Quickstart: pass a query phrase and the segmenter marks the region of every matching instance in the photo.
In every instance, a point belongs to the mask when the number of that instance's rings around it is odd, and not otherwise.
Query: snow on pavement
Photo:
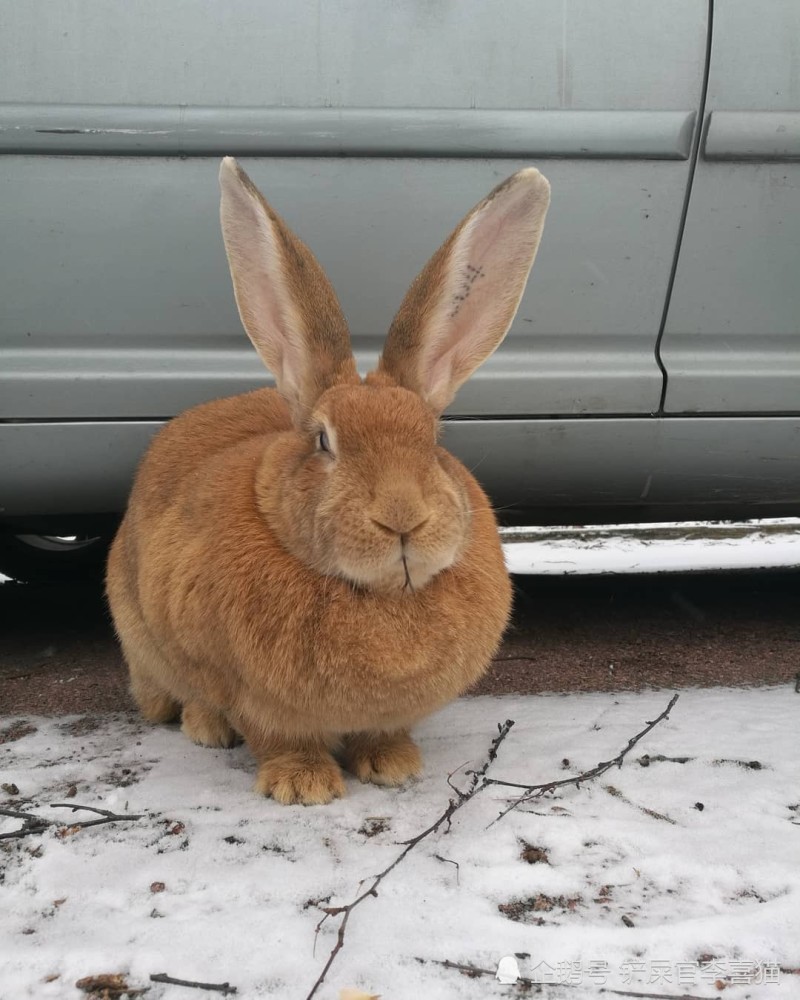
[[[580,772],[615,754],[667,705],[671,692],[462,698],[416,731],[425,755],[425,776],[404,789],[388,790],[348,781],[348,797],[325,807],[282,807],[251,792],[255,768],[246,747],[221,752],[193,746],[173,727],[152,727],[130,716],[7,719],[0,722],[0,806],[66,820],[93,817],[49,806],[64,801],[143,816],[139,821],[102,825],[59,837],[57,828],[0,843],[0,999],[78,998],[78,978],[120,971],[151,1000],[184,1000],[220,994],[148,982],[151,973],[236,986],[240,998],[305,999],[335,942],[338,918],[329,919],[314,940],[322,906],[346,904],[358,893],[361,882],[385,868],[411,838],[440,816],[451,795],[446,775],[467,786],[462,767],[479,766],[500,722],[516,720],[489,775],[513,781],[542,782]],[[800,748],[797,695],[790,688],[684,690],[671,715],[638,744],[622,766],[579,788],[568,787],[491,823],[508,800],[508,790],[491,786],[458,811],[451,826],[422,841],[351,916],[344,945],[317,997],[334,1000],[344,987],[357,987],[391,1000],[467,1000],[520,995],[518,987],[444,968],[445,960],[494,970],[502,957],[517,954],[521,975],[545,982],[544,997],[597,997],[602,988],[701,997],[765,1000],[800,996]],[[0,835],[19,828],[21,820],[0,816]],[[690,760],[640,762],[644,754]]]

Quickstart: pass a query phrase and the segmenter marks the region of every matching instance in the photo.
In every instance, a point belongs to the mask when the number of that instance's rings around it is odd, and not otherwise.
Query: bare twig
[[[451,859],[446,858],[438,854],[432,856],[437,860],[443,863],[447,863],[453,865],[456,870],[456,884],[459,885],[460,883],[460,868],[459,863]]]
[[[498,725],[498,736],[491,742],[486,759],[479,770],[472,772],[472,778],[468,792],[464,794],[471,797],[478,789],[479,783],[484,779],[489,767],[493,764],[497,756],[499,748],[514,724],[514,720],[507,720],[502,725]]]
[[[479,769],[471,772],[471,779],[466,790],[458,789],[452,782],[452,774],[448,776],[448,783],[455,794],[439,817],[427,828],[413,838],[402,843],[403,849],[391,864],[370,880],[367,888],[346,905],[323,908],[324,915],[317,925],[315,933],[319,932],[328,918],[338,916],[342,918],[339,924],[336,940],[324,967],[305,999],[310,1000],[316,995],[344,944],[347,926],[353,910],[370,897],[376,897],[378,888],[383,880],[399,865],[418,844],[446,824],[449,829],[453,815],[487,787],[494,785],[524,789],[523,794],[498,816],[495,822],[522,803],[559,787],[570,785],[576,786],[600,775],[615,765],[620,766],[631,749],[660,722],[668,716],[679,697],[675,694],[664,711],[640,732],[629,740],[625,748],[612,760],[598,764],[595,768],[575,777],[539,785],[527,785],[497,780],[487,777],[488,770],[496,758],[500,747],[514,724],[512,719],[498,726],[498,734],[491,742],[484,762]]]
[[[0,815],[18,819],[29,820],[38,819],[38,818],[29,813],[20,811],[3,808],[0,808]],[[49,822],[45,820],[38,820],[41,822]]]
[[[15,810],[1,808],[0,815],[23,820],[23,826],[14,831],[0,834],[0,840],[19,838],[29,835],[42,832],[50,825],[50,821],[32,814]]]
[[[460,797],[463,793],[452,781],[454,775],[463,769],[469,761],[465,761],[447,775],[447,785]]]
[[[652,818],[666,822],[672,825],[677,825],[677,821],[665,814],[639,804],[632,801],[614,786],[606,784],[601,786],[608,794],[626,804]]]
[[[110,819],[115,819],[120,818],[119,815],[107,810],[89,806],[70,803],[55,803],[50,806],[52,808],[67,808],[74,812],[77,811],[87,811],[92,812]]]
[[[485,775],[488,768],[495,759],[499,748],[514,724],[513,720],[508,720],[502,725],[498,725],[498,734],[490,744],[486,760],[480,769],[474,773],[468,791],[464,792],[454,788],[458,797],[451,798],[446,809],[442,813],[431,825],[415,837],[402,843],[403,849],[397,856],[393,862],[371,880],[369,886],[348,904],[343,906],[325,907],[323,917],[317,925],[315,933],[318,934],[322,926],[329,917],[342,916],[338,929],[336,941],[322,970],[307,996],[305,1000],[312,1000],[322,985],[327,974],[344,944],[347,925],[353,910],[368,898],[377,896],[377,889],[381,883],[408,855],[423,840],[440,829],[446,822],[449,828],[453,815],[477,794],[486,787]]]
[[[460,972],[464,975],[473,978],[479,978],[485,976],[495,977],[496,972],[491,970],[482,968],[469,963],[458,963],[447,960],[441,960],[417,958],[417,961],[424,964],[429,961],[437,965]],[[517,985],[526,989],[540,988],[543,984],[535,981],[529,978],[520,976],[514,985]]]
[[[623,760],[636,744],[650,732],[654,727],[667,718],[678,699],[679,695],[675,693],[666,708],[652,721],[648,722],[642,730],[629,740],[624,749],[614,758],[599,763],[593,768],[576,776],[536,785],[529,785],[490,778],[483,778],[483,786],[492,785],[524,789],[523,793],[513,800],[510,805],[499,813],[489,826],[497,822],[510,812],[521,805],[551,792],[558,788],[573,785],[579,788],[581,784],[598,777],[615,766],[621,767]]]
[[[645,754],[636,761],[643,767],[646,767],[653,763],[668,762],[683,764],[694,760],[694,758],[686,756],[674,757],[666,756],[661,754],[653,755]]]
[[[70,808],[73,812],[80,810],[100,814],[102,818],[68,824],[61,820],[50,819],[29,813],[12,810],[0,809],[0,815],[23,819],[23,826],[16,830],[0,835],[0,839],[9,839],[18,838],[42,832],[51,826],[66,827],[77,830],[108,823],[122,821],[133,821],[143,818],[143,814],[118,814],[93,807],[73,804],[60,803],[51,805],[52,809],[58,807]]]
[[[237,987],[233,986],[226,982],[221,984],[215,984],[196,981],[190,981],[172,977],[164,973],[152,974],[149,976],[151,982],[175,985],[211,991],[221,992],[224,996],[236,994],[238,992]]]

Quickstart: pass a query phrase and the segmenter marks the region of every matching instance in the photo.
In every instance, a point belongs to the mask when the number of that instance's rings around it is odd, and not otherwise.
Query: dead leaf
[[[59,839],[64,839],[74,835],[80,832],[81,827],[77,825],[72,825],[70,826],[60,827],[55,834]]]
[[[43,982],[48,983],[54,982],[60,978],[59,974],[51,974],[44,977]]]
[[[166,886],[164,882],[155,881],[151,883],[150,888],[151,893],[161,893],[165,891]]]
[[[4,783],[0,786],[4,792],[5,792],[9,795],[19,795],[19,790],[18,786],[14,783]]]
[[[57,908],[64,904],[65,903],[67,899],[67,897],[62,897],[64,898],[60,898],[53,901],[53,906]]]
[[[84,977],[76,982],[75,986],[95,1000],[115,1000],[124,996],[133,997],[142,995],[145,991],[144,989],[135,989],[130,987],[126,980],[125,974],[118,973],[112,974],[102,974]]]
[[[65,794],[65,798],[74,798],[77,794],[77,787],[75,784],[71,784],[67,790]]]
[[[549,864],[549,857],[547,848],[539,847],[531,844],[523,840],[521,842],[521,848],[520,858],[529,864],[542,863]]]
[[[340,990],[339,996],[339,1000],[380,1000],[381,994],[375,994],[367,993],[355,988],[344,988]]]

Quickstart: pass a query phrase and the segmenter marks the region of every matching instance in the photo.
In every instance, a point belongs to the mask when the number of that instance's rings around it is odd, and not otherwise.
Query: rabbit
[[[138,470],[125,515],[109,553],[107,596],[130,675],[131,692],[145,719],[155,722],[181,721],[184,735],[204,746],[229,747],[243,737],[257,762],[256,791],[285,804],[324,804],[346,793],[342,766],[364,782],[396,787],[420,774],[422,759],[409,728],[469,688],[484,673],[498,646],[510,615],[511,591],[492,506],[470,471],[438,444],[439,417],[467,378],[501,343],[514,317],[539,245],[549,199],[549,182],[534,168],[523,169],[499,185],[467,215],[412,283],[390,328],[376,371],[358,375],[345,320],[333,289],[312,253],[286,226],[233,158],[224,158],[220,170],[222,232],[243,327],[278,385],[198,405],[176,417],[157,433]]]

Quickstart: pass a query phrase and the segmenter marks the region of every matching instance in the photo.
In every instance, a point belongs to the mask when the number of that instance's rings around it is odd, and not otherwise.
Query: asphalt
[[[796,572],[685,576],[576,578],[536,577],[518,578],[514,622],[494,663],[473,693],[521,693],[632,690],[647,688],[674,689],[693,686],[784,684],[794,692],[800,667],[800,573]],[[0,585],[0,716],[85,714],[132,710],[123,663],[100,586],[39,586],[5,583]]]

